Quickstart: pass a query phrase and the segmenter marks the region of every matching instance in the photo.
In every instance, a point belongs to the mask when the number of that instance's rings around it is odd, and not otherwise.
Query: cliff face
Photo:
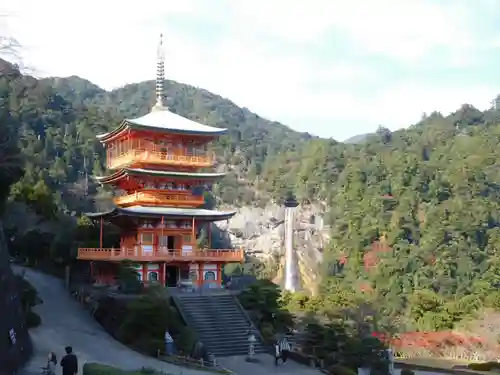
[[[9,259],[1,222],[0,223],[0,374],[12,374],[30,358],[32,351],[32,346],[29,333],[24,321],[24,314],[22,313],[20,297],[18,286],[10,266]]]
[[[218,224],[219,229],[226,234],[234,247],[241,247],[245,249],[246,254],[254,257],[267,264],[272,263],[278,270],[277,282],[282,282],[282,269],[284,265],[284,207],[272,204],[263,208],[245,207],[239,208],[237,214],[228,222]],[[295,216],[293,246],[297,260],[297,264],[302,286],[306,290],[313,293],[319,281],[318,269],[322,259],[323,248],[329,238],[329,228],[323,224],[321,207],[313,205],[298,206]]]

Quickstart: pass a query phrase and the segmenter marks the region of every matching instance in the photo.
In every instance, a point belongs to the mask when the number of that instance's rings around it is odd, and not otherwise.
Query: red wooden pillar
[[[195,222],[195,218],[193,215],[192,224],[192,245],[193,249],[191,250],[195,250],[196,243],[196,239]]]
[[[147,263],[143,263],[142,266],[142,280],[145,285],[148,283],[148,268]]]
[[[217,263],[217,283],[220,288],[222,284],[222,266],[224,266],[220,263]]]
[[[203,286],[204,278],[203,271],[203,263],[199,262],[198,265],[198,284],[201,288]]]
[[[163,262],[160,266],[160,280],[162,284],[162,286],[166,286],[166,262]]]
[[[100,249],[102,249],[103,245],[103,220],[101,215],[100,222]]]

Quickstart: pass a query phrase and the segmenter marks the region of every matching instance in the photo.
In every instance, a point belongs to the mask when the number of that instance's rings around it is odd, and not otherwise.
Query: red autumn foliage
[[[374,241],[371,246],[371,250],[365,253],[363,257],[364,265],[366,272],[377,265],[379,260],[378,254],[387,252],[391,251],[391,247],[386,244],[385,242],[381,241]]]
[[[373,289],[369,283],[365,282],[364,282],[360,284],[359,289],[362,292],[372,292],[373,290]]]
[[[347,263],[347,256],[345,254],[341,254],[339,261],[339,264],[343,265]]]
[[[459,352],[458,357],[465,358],[480,357],[479,352],[484,352],[486,357],[493,355],[494,356],[500,354],[500,346],[496,343],[490,343],[481,337],[463,334],[451,331],[442,331],[438,332],[408,332],[399,334],[393,337],[375,331],[372,336],[377,338],[382,342],[392,347],[395,351],[408,356],[430,355],[434,356],[449,357],[453,356]]]

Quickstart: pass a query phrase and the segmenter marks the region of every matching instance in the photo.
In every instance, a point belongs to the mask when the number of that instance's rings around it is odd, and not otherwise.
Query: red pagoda
[[[136,119],[126,119],[113,131],[96,136],[107,150],[107,168],[112,171],[108,176],[96,177],[99,184],[111,184],[117,191],[114,201],[115,207],[107,212],[85,214],[90,218],[100,220],[101,231],[99,248],[78,248],[78,259],[91,261],[91,272],[95,282],[109,284],[116,280],[117,262],[130,261],[135,265],[138,276],[146,284],[152,282],[171,287],[186,281],[199,288],[221,288],[223,264],[231,262],[242,262],[244,255],[241,249],[216,250],[211,248],[211,222],[230,219],[236,213],[203,209],[205,202],[203,194],[204,188],[225,174],[200,172],[201,168],[214,167],[215,156],[207,151],[207,145],[227,130],[203,125],[172,113],[164,103],[164,56],[161,40],[158,51],[156,90],[157,101],[150,113]],[[102,239],[103,221],[110,222],[122,228],[120,246],[116,248],[103,248]]]

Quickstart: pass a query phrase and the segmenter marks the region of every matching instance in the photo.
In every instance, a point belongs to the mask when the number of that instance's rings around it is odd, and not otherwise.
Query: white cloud
[[[157,36],[162,31],[166,37],[166,65],[168,78],[202,87],[228,98],[274,120],[282,120],[300,130],[332,135],[339,138],[344,136],[337,124],[347,121],[359,123],[359,128],[351,127],[346,131],[359,132],[369,131],[380,123],[396,128],[418,119],[423,111],[452,110],[465,101],[485,107],[494,91],[488,87],[450,87],[424,85],[406,81],[382,82],[375,92],[369,93],[362,82],[373,83],[378,67],[370,64],[370,54],[388,57],[414,69],[426,62],[436,48],[446,51],[441,65],[459,67],[471,64],[472,49],[485,44],[483,36],[477,35],[470,11],[459,0],[435,2],[428,0],[381,0],[374,2],[363,0],[312,0],[308,2],[276,0],[207,1],[201,0],[130,2],[94,0],[70,3],[60,0],[16,0],[0,5],[0,13],[10,14],[8,29],[0,23],[0,32],[16,36],[25,47],[25,59],[43,75],[80,75],[108,88],[142,80],[154,78]],[[204,19],[224,28],[217,41],[208,43],[203,35],[187,34],[174,26],[185,19],[200,23]],[[333,43],[339,39],[349,46],[351,56]],[[311,47],[323,52],[326,57],[309,53]],[[500,39],[488,34],[488,43]],[[286,44],[288,48],[283,52],[279,47]]]

